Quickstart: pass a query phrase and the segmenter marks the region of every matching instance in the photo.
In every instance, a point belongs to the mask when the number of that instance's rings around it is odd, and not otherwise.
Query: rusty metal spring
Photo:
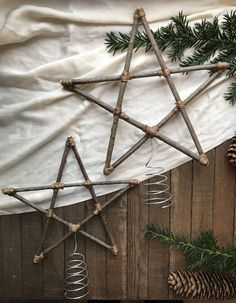
[[[153,166],[150,165],[151,159],[152,161],[154,151],[153,146],[152,139],[151,141],[151,155],[145,166],[145,167],[150,171],[145,174],[146,175],[148,179],[144,182],[144,189],[143,194],[145,197],[143,201],[147,204],[150,205],[159,205],[163,208],[167,208],[174,204],[171,201],[172,197],[169,186],[167,182],[168,180],[167,176],[163,174],[164,169],[163,167]]]
[[[83,254],[79,253],[77,250],[78,245],[77,244],[76,233],[75,236],[75,248],[73,252],[74,253],[69,254],[66,265],[64,284],[64,297],[69,300],[78,300],[84,298],[89,292],[89,282],[88,275],[87,266],[85,262],[85,258]]]

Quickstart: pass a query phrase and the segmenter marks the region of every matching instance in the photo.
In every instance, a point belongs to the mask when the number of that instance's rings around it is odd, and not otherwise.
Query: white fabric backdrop
[[[7,1],[1,0],[0,39],[0,76],[1,94],[0,125],[1,129],[0,186],[25,186],[53,183],[55,180],[66,138],[70,135],[74,136],[81,156],[92,180],[113,179],[145,178],[145,164],[150,155],[150,143],[148,142],[122,165],[109,177],[103,176],[102,172],[113,115],[61,88],[58,81],[63,78],[119,74],[123,68],[125,53],[112,56],[105,51],[104,40],[106,32],[113,31],[129,32],[134,9],[141,4],[145,8],[148,21],[153,29],[168,23],[170,16],[177,15],[180,9],[189,16],[189,20],[194,22],[202,18],[222,17],[225,12],[236,8],[234,0],[211,0],[187,1],[182,0],[162,1],[111,1],[107,0],[99,1],[21,1],[15,0]],[[187,109],[204,150],[208,151],[232,136],[236,128],[235,113],[236,109],[223,100],[223,92],[230,82],[223,77],[216,82]],[[128,85],[124,105],[124,111],[142,121],[152,124],[159,121],[173,106],[174,102],[168,88],[162,79],[133,80]],[[168,170],[191,159],[165,144],[158,142],[153,146],[156,152],[154,162]],[[125,122],[121,122],[114,152],[114,159],[121,155],[144,134]],[[181,117],[177,117],[162,129],[164,133],[189,148],[195,149]],[[208,77],[207,72],[199,72],[186,76],[183,81],[182,76],[174,76],[175,82],[183,98],[187,96]],[[99,84],[85,87],[89,92],[110,104],[115,106],[118,90],[117,84]],[[141,50],[135,54],[132,63],[132,71],[150,70],[157,67],[156,60],[152,53],[146,54]],[[0,214],[20,213],[31,210],[16,200],[0,194]],[[64,190],[58,202],[58,206],[72,204],[86,199],[90,196],[85,189]],[[71,155],[68,162],[63,181],[76,181],[81,177],[75,161]],[[46,208],[51,194],[51,190],[24,195]],[[116,187],[98,187],[96,193],[101,194],[113,191]]]

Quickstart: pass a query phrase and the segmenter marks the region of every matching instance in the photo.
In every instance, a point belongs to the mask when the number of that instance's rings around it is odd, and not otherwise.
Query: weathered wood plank
[[[3,273],[2,258],[3,254],[2,241],[2,232],[3,234],[2,225],[2,221],[1,223],[2,217],[0,217],[0,299],[3,298]]]
[[[22,298],[23,294],[22,289],[22,277],[21,254],[21,247],[23,244],[21,241],[21,224],[19,215],[11,215],[7,216],[3,216],[1,219],[1,236],[2,258],[2,264],[3,276],[2,274],[3,282],[2,286],[3,288],[3,299],[18,299]]]
[[[116,257],[108,252],[107,255],[107,291],[106,298],[111,299],[126,299],[127,295],[127,193],[125,193],[116,201],[111,204],[107,209],[107,224],[112,235],[118,247],[118,254]],[[107,195],[107,199],[111,198],[115,194],[111,194]]]
[[[171,171],[171,185],[172,201],[174,204],[171,209],[171,231],[176,234],[184,237],[190,241],[191,227],[191,212],[192,204],[191,206],[192,194],[192,170],[193,162],[191,161]],[[172,271],[178,270],[182,270],[186,268],[186,262],[183,253],[175,249],[170,249],[170,263],[169,270]],[[170,299],[180,299],[181,297],[175,295],[173,291],[170,289],[169,296]]]
[[[214,190],[214,197],[213,220],[213,230],[219,241],[221,245],[227,247],[233,245],[234,237],[234,216],[233,216],[235,209],[235,168],[230,166],[228,162],[226,157],[226,153],[229,143],[227,142],[217,147],[215,155],[215,167]]]
[[[64,207],[64,214],[65,220],[66,220],[72,223],[78,223],[82,221],[83,218],[84,220],[85,214],[85,204],[83,203],[79,203],[73,205]],[[64,245],[65,249],[65,271],[66,269],[66,264],[69,254],[73,253],[75,248],[75,239],[74,235],[72,235],[65,241]],[[78,252],[83,254],[85,257],[85,238],[80,233],[76,233],[76,238],[78,246]],[[65,233],[69,230],[65,229]]]
[[[42,235],[42,214],[38,212],[29,213],[23,214],[21,216],[22,226],[21,224],[22,240],[22,272],[23,294],[24,299],[43,299],[43,279],[42,270],[43,266],[42,262],[38,264],[33,264],[33,258],[38,248]]]
[[[148,299],[156,299],[157,297],[163,300],[168,299],[168,295],[169,291],[167,281],[169,270],[169,249],[158,241],[150,240],[149,243],[149,254],[148,277]],[[169,229],[170,217],[170,208],[163,208],[157,205],[149,205],[149,222],[154,225]],[[165,182],[170,186],[170,175],[169,171],[166,175],[169,180]],[[156,190],[155,185],[150,186],[150,190]],[[159,181],[154,177],[151,182]]]
[[[54,300],[63,298],[64,276],[64,242],[56,248],[49,252],[45,257],[43,261],[43,269],[44,291],[44,299],[54,299]],[[64,226],[59,222],[53,220],[49,226],[49,227],[45,242],[45,247],[52,245],[57,241],[63,237],[64,233]],[[58,216],[63,217],[63,208],[58,208],[54,211]]]
[[[207,153],[209,161],[209,165],[205,167],[202,166],[198,163],[194,161],[193,164],[193,182],[192,187],[193,185],[192,204],[192,223],[191,234],[192,238],[198,235],[200,231],[210,229],[212,229],[212,216],[214,193],[213,191],[214,187],[214,167],[215,151],[213,150]]]
[[[88,269],[90,284],[90,292],[88,296],[89,299],[101,299],[106,298],[106,285],[107,281],[106,276],[106,260],[107,250],[90,239],[86,239],[86,258]],[[106,241],[106,235],[101,219],[97,215],[86,224],[86,231],[91,234],[104,241]],[[94,208],[94,201],[90,201],[86,203],[86,210],[90,213]],[[100,203],[106,199],[104,196],[98,199]],[[106,220],[106,210],[102,211],[102,212]]]
[[[64,214],[65,220],[75,224],[81,222],[85,217],[85,204],[83,203],[78,203],[76,204],[64,207]],[[64,246],[65,248],[65,262],[67,257],[67,256],[72,253],[73,253],[75,246],[75,239],[73,235],[67,239]],[[80,254],[81,253],[85,255],[85,238],[81,234],[77,233],[76,237],[78,246],[78,250]],[[65,233],[68,232],[67,228],[66,230],[65,228]]]
[[[166,227],[170,226],[172,231],[190,238],[190,230],[193,238],[202,231],[212,227],[221,244],[227,246],[236,243],[236,202],[236,180],[235,169],[229,166],[224,156],[229,143],[227,142],[207,154],[211,164],[207,167],[202,167],[197,163],[190,162],[171,171],[171,188],[175,205],[169,210],[164,210],[156,206],[149,207],[143,203],[140,192],[144,189],[136,187],[106,210],[108,224],[120,249],[119,255],[115,257],[103,248],[90,240],[85,240],[83,236],[79,236],[79,250],[86,253],[90,277],[91,292],[89,298],[98,299],[115,299],[146,300],[168,299],[168,291],[167,280],[168,270],[182,269],[185,265],[184,258],[181,253],[171,250],[169,261],[168,249],[155,241],[145,241],[143,234],[145,226],[148,222]],[[41,264],[35,265],[31,263],[35,248],[39,244],[42,227],[39,213],[30,213],[22,215],[2,216],[0,222],[0,299],[43,299],[48,300],[63,299],[64,256],[73,251],[74,246],[73,237],[50,253]],[[86,203],[66,207],[58,210],[63,215],[72,222],[77,222],[77,219],[84,216],[84,210]],[[64,234],[64,226],[54,220],[49,229],[47,245],[52,244]],[[104,240],[106,239],[102,224],[98,218],[93,218],[86,226],[87,230]],[[185,300],[185,302],[207,302],[196,300]],[[169,298],[179,299],[170,292]],[[227,302],[236,303],[236,299]],[[127,198],[129,203],[126,207]]]
[[[144,229],[148,222],[148,207],[143,202],[141,198],[142,187],[143,185],[141,183],[140,187],[136,187],[131,189],[128,194],[128,241],[127,254],[128,258],[127,275],[127,299],[134,299],[138,300],[143,299],[147,299],[148,295],[148,242],[144,238]]]

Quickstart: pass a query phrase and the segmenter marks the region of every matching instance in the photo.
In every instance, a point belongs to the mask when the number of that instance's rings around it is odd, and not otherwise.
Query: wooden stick
[[[150,137],[146,134],[121,157],[113,163],[110,165],[114,168],[118,167],[121,164],[145,143]],[[196,97],[208,86],[216,79],[221,75],[222,75],[222,71],[219,71],[210,77],[198,88],[184,100],[185,105],[189,104],[192,100]],[[156,125],[160,128],[164,125],[179,112],[176,106]]]
[[[110,250],[112,250],[112,246],[109,245],[103,241],[97,238],[86,232],[82,230],[79,230],[80,233],[86,237],[92,240],[102,246]]]
[[[185,109],[184,105],[181,99],[174,83],[171,76],[170,72],[165,63],[161,54],[161,52],[151,31],[146,19],[144,11],[141,7],[136,11],[140,14],[140,18],[152,46],[152,48],[160,65],[167,82],[172,93],[174,97],[178,108],[187,126],[191,136],[193,140],[200,156],[201,154],[202,156],[203,152],[200,143],[194,129]]]
[[[80,168],[85,179],[88,183],[90,181],[88,175],[81,159],[77,149],[75,145],[75,143],[72,147],[72,149],[74,153]],[[99,213],[99,215],[101,219],[103,225],[108,236],[109,240],[112,244],[112,246],[114,245],[114,241],[113,237],[108,229],[106,222],[102,213]],[[95,206],[99,205],[99,202],[94,189],[92,185],[89,185],[88,188],[93,199]]]
[[[51,185],[17,188],[4,188],[2,192],[17,199],[25,204],[46,215],[47,219],[52,218],[65,225],[70,231],[58,241],[51,246],[45,249],[42,249],[46,233],[44,232],[41,243],[41,249],[38,250],[39,253],[34,256],[34,263],[38,263],[48,252],[55,248],[65,240],[73,233],[80,232],[80,233],[108,249],[114,254],[117,255],[117,247],[105,221],[102,212],[105,208],[123,194],[131,187],[139,184],[139,181],[135,179],[115,181],[105,181],[91,182],[75,145],[75,140],[69,136],[66,142],[66,147],[64,151],[56,181],[58,181]],[[16,192],[22,192],[43,189],[52,189],[57,192],[65,187],[65,184],[61,183],[61,179],[67,156],[70,148],[72,149],[85,180],[84,182],[71,183],[67,184],[67,187],[72,187],[72,185],[89,187],[88,188],[95,204],[95,209],[84,219],[79,223],[71,223],[58,216],[54,213],[54,209],[57,196],[51,200],[50,208],[47,210],[23,197]],[[110,242],[110,245],[85,232],[80,229],[81,226],[97,215],[100,217]],[[127,184],[129,185],[120,190],[110,199],[102,205],[100,204],[93,187],[94,184],[100,185],[109,184]]]
[[[112,157],[117,130],[119,121],[119,114],[121,113],[123,100],[126,88],[129,75],[130,64],[132,56],[134,45],[138,24],[138,18],[136,14],[134,16],[134,20],[131,33],[130,41],[126,57],[124,69],[122,75],[120,82],[120,86],[117,103],[116,102],[116,107],[113,114],[113,121],[111,129],[108,147],[107,152],[104,169],[104,174],[108,174],[107,170],[109,171],[110,166]]]
[[[70,236],[74,233],[70,231],[71,232],[69,232],[65,235],[58,241],[54,244],[49,247],[41,252],[40,254],[43,253],[41,254],[45,255],[58,246],[63,242]]]
[[[158,132],[155,133],[153,133],[153,137],[155,137],[175,148],[194,159],[198,161],[202,158],[198,155],[189,150],[180,144]],[[73,88],[73,91],[84,97],[87,100],[96,104],[102,107],[108,111],[112,113],[113,113],[113,107],[105,103],[99,99],[83,91],[76,87],[77,88]],[[141,123],[134,119],[124,113],[120,114],[120,119],[122,119],[132,125],[140,129],[144,132],[148,134],[149,134],[149,132],[147,126],[142,123]],[[109,173],[113,172],[111,171],[114,169],[110,166]],[[202,164],[204,165],[208,164],[201,161],[203,162]]]
[[[48,215],[49,212],[46,210],[35,204],[31,202],[27,199],[16,193],[11,196],[13,196],[17,199],[36,210],[37,210],[47,215]],[[57,214],[53,213],[52,218],[65,225],[68,227],[69,226],[69,222],[56,215]]]
[[[108,180],[104,181],[94,181],[84,182],[66,183],[61,183],[61,186],[63,186],[63,188],[80,187],[85,186],[83,187],[87,187],[91,185],[95,186],[100,185],[114,185],[131,184],[129,183],[133,181],[131,180]],[[20,192],[36,191],[41,190],[48,190],[53,188],[54,184],[48,184],[50,185],[37,186],[18,188],[11,188],[15,193]]]
[[[186,107],[193,99],[199,95],[215,80],[222,74],[221,70],[210,77],[202,84],[192,93],[183,101]],[[176,106],[156,125],[160,128],[164,125],[179,112],[177,106]]]
[[[110,250],[112,250],[112,248],[115,244],[113,242],[111,246],[93,236],[86,232],[80,229],[77,231],[79,232],[86,237],[89,238],[102,246]],[[68,238],[70,236],[74,233],[70,231],[58,241],[54,244],[46,249],[40,252],[38,255],[42,254],[44,255],[46,254],[55,248]],[[102,204],[101,211],[107,207],[110,204],[116,200],[128,190],[131,186],[132,185],[129,185],[117,193],[110,199],[105,203],[103,205]],[[95,215],[96,214],[92,213],[86,217],[83,221],[79,223],[80,227],[90,220],[90,219],[94,217]],[[34,207],[32,203],[29,203],[33,206],[30,207]],[[44,211],[42,208],[40,211]],[[29,206],[28,202],[27,203]]]
[[[61,180],[62,176],[66,161],[67,156],[69,151],[69,146],[65,145],[65,147],[61,161],[56,181],[58,184]],[[40,246],[38,250],[38,252],[42,249],[46,236],[49,226],[51,219],[51,218],[49,215],[46,219],[46,220],[45,224],[41,241]],[[50,207],[49,208],[51,212],[53,211],[57,197],[58,193],[58,189],[54,189],[53,192],[52,198],[50,203]]]
[[[73,232],[69,232],[58,241],[57,242],[46,249],[41,251],[39,254],[40,255],[42,254],[44,256],[57,247],[68,238],[73,234]],[[103,241],[82,230],[77,231],[82,234],[84,236],[92,240],[102,246],[110,250],[112,250],[112,246],[109,245]]]
[[[170,73],[171,74],[186,73],[194,71],[209,70],[225,70],[229,68],[230,64],[226,62],[221,62],[223,63],[225,67],[223,69],[218,63],[212,64],[205,64],[192,66],[171,68],[169,69]],[[61,80],[61,84],[64,86],[68,81],[70,81],[72,85],[85,84],[96,83],[114,81],[120,81],[122,77],[122,75],[115,75],[113,76],[96,77],[92,78],[83,78],[67,80]],[[158,69],[160,70],[143,72],[131,73],[127,76],[129,80],[141,78],[154,77],[158,76],[159,77],[164,77],[162,69]]]
[[[45,214],[47,214],[47,210],[46,210],[35,204],[31,202],[27,199],[16,193],[12,194],[13,198],[14,197],[28,206],[32,207],[32,208]]]
[[[27,199],[23,197],[18,194],[15,193],[11,195],[25,204],[45,214],[48,214],[48,211],[35,204],[31,202]],[[102,205],[101,206],[101,211],[107,207],[110,204],[116,200],[128,190],[131,187],[135,185],[129,185],[123,189],[119,191],[110,199]],[[115,244],[114,240],[112,241],[111,242],[111,246],[91,235],[79,229],[78,231],[85,236],[89,238],[99,244],[111,250],[112,250],[112,248]],[[48,248],[39,252],[37,255],[43,254],[44,255],[46,254],[59,245],[70,236],[74,232],[70,231],[57,242]],[[70,223],[67,221],[54,214],[53,214],[52,218],[62,223],[68,227]],[[81,222],[79,224],[80,228],[83,225],[96,215],[94,212],[89,215]]]

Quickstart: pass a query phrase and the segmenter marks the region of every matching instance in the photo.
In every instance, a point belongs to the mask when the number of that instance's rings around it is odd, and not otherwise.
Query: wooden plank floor
[[[182,254],[174,250],[170,250],[158,242],[145,240],[143,236],[144,230],[147,223],[157,224],[192,239],[202,230],[212,228],[223,246],[229,246],[236,243],[235,205],[236,189],[236,170],[228,165],[225,155],[230,142],[226,142],[208,153],[210,163],[208,167],[202,167],[198,163],[191,161],[167,173],[175,206],[169,209],[162,209],[156,206],[147,206],[142,201],[142,185],[123,195],[115,204],[108,208],[104,215],[119,245],[119,254],[116,258],[107,251],[94,243],[79,236],[80,249],[86,256],[88,268],[90,275],[91,291],[89,299],[143,300],[168,300],[180,299],[167,287],[167,278],[169,270],[184,269],[186,265]],[[63,280],[65,264],[65,256],[73,250],[73,237],[51,252],[43,263],[36,265],[32,263],[32,257],[39,245],[44,219],[38,212],[20,215],[4,216],[0,217],[0,300],[14,299],[63,300]],[[79,215],[81,219],[86,212],[85,204],[64,207],[57,210],[61,215],[72,220]],[[61,237],[65,231],[62,225],[54,222],[48,238],[48,244]],[[100,225],[95,220],[86,226],[87,231],[94,232],[103,239],[104,235]],[[110,194],[100,199],[104,201],[114,194]],[[236,303],[236,299],[231,301]]]

